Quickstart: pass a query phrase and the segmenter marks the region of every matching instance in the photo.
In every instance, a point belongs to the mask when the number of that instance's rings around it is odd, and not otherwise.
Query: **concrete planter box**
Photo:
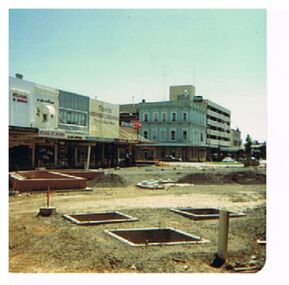
[[[13,172],[10,176],[12,187],[14,191],[24,192],[31,191],[47,191],[48,189],[53,190],[76,189],[85,189],[88,181],[84,178],[73,176],[62,173],[55,172],[43,170],[39,170],[37,171],[27,171]]]

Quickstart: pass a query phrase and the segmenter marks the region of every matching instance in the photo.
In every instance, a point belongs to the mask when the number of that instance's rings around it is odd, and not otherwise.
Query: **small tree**
[[[252,139],[249,134],[246,136],[246,142],[244,146],[245,146],[245,151],[247,155],[248,158],[251,154],[252,143]]]

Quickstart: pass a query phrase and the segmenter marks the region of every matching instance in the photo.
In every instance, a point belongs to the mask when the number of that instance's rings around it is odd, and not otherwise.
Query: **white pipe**
[[[220,259],[225,260],[226,260],[227,256],[228,237],[229,221],[229,212],[224,210],[220,210],[219,225],[218,245],[217,254]]]

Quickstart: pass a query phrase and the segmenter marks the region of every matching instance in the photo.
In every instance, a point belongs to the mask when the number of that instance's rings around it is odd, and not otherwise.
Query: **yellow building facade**
[[[115,138],[119,138],[119,105],[112,104],[98,100],[94,99],[90,99],[89,114],[89,136],[93,137],[102,138],[109,138],[113,139]]]

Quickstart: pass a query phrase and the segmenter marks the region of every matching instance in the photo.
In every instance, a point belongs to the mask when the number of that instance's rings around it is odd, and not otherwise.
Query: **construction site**
[[[10,172],[9,227],[9,271],[13,273],[116,273],[215,272],[258,272],[264,266],[266,257],[266,168],[264,164],[252,167],[245,167],[240,163],[204,163],[166,162],[153,165],[138,165],[131,167],[119,167],[95,170],[44,169]]]
[[[158,102],[144,102],[120,106],[83,95],[49,87],[24,80],[22,73],[9,78],[9,271],[15,273],[40,273],[143,272],[259,272],[265,263],[266,237],[266,144],[247,142],[243,148],[240,129],[231,129],[231,111],[213,102],[195,94],[195,87],[191,85],[170,87],[170,101]]]

